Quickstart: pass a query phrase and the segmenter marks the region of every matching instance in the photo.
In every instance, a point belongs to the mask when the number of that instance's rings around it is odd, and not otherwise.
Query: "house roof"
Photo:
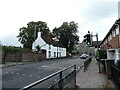
[[[57,41],[53,40],[51,35],[47,35],[41,34],[41,38],[48,44],[52,44],[53,46],[64,47],[59,41]]]
[[[117,26],[117,24],[120,24],[120,17],[119,19],[115,21],[115,22],[105,37],[100,44],[101,46],[105,40],[112,32]]]

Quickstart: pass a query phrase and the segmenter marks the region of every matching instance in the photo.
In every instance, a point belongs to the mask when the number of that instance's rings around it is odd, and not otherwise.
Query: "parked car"
[[[89,55],[85,54],[82,54],[80,57],[80,59],[84,59],[89,58]]]

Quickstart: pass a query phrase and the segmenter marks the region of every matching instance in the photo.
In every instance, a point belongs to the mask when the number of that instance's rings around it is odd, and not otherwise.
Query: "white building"
[[[53,40],[54,39],[49,36],[45,36],[41,35],[41,32],[38,32],[38,37],[35,41],[32,46],[32,50],[35,51],[37,51],[36,46],[38,46],[38,44],[41,50],[45,50],[46,52],[46,59],[55,58],[66,57],[66,48],[65,48],[61,45],[62,44],[57,41]]]

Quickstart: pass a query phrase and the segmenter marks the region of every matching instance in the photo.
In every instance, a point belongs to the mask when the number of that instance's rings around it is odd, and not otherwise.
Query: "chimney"
[[[38,37],[41,37],[41,32],[39,30],[38,35]]]

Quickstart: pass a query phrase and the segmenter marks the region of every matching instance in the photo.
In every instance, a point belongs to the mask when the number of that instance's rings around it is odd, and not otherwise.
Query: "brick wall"
[[[5,53],[7,54],[3,53],[2,58],[3,56],[2,61],[9,62],[15,62],[28,61],[33,61],[34,57],[36,59],[34,60],[42,61],[40,60],[45,60],[46,58],[46,54],[41,52],[42,53],[35,53],[35,54],[31,52],[27,53],[23,53],[17,52],[19,53]]]
[[[22,53],[22,61],[29,61],[33,60],[34,56],[33,58],[33,53]]]
[[[116,48],[120,48],[119,38],[118,34],[116,37],[112,38],[112,40],[111,40],[106,44],[102,47],[103,48],[101,49],[106,51],[107,49]]]
[[[120,47],[119,44],[119,36],[118,35],[112,39],[109,43],[111,46],[111,48],[119,48]]]
[[[5,55],[5,53],[3,57],[5,57],[5,62],[11,62],[9,61],[13,62],[16,61],[15,54],[8,53],[8,54]]]

